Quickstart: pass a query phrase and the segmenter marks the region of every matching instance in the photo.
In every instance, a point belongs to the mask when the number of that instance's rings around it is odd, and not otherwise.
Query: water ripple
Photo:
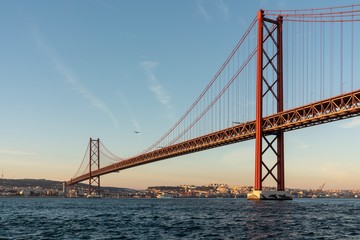
[[[57,199],[35,198],[0,198],[0,239],[360,239],[360,201],[355,199],[319,199],[313,200],[309,199],[280,202],[256,202],[243,199]]]

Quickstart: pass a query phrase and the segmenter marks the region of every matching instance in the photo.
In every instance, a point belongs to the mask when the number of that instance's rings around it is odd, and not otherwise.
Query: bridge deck
[[[263,127],[264,133],[268,135],[273,134],[279,131],[289,131],[306,127],[322,124],[333,121],[354,117],[360,115],[360,89],[353,92],[313,103],[300,107],[272,115],[264,118]],[[239,124],[229,128],[202,136],[140,155],[133,157],[93,171],[91,175],[93,177],[99,176],[137,166],[153,162],[204,150],[243,141],[249,140],[255,138],[255,121],[252,121]],[[89,179],[89,173],[87,173],[67,181],[66,185],[71,185]]]

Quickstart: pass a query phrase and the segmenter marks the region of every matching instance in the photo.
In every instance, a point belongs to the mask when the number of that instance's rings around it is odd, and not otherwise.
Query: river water
[[[78,199],[56,198],[0,198],[0,239],[360,239],[360,199],[296,199],[292,201],[248,201],[244,199]]]

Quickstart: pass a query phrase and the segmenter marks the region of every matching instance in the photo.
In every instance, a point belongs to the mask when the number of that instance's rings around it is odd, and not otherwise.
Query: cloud
[[[126,108],[128,112],[131,117],[131,123],[134,129],[134,131],[139,131],[141,134],[141,127],[133,112],[131,107],[127,100],[126,96],[122,93],[120,93],[121,101],[122,105]],[[141,136],[140,133],[139,136]]]
[[[69,69],[61,62],[57,59],[53,57],[53,63],[54,61],[57,70],[64,76],[67,83],[74,87],[74,90],[79,93],[82,97],[88,100],[91,104],[92,105],[99,110],[105,113],[109,116],[113,123],[115,128],[118,129],[118,121],[114,114],[112,112],[103,101],[102,101],[90,92],[86,87],[82,85],[76,77],[74,77],[70,69]]]
[[[352,118],[352,119],[345,122],[345,123],[339,126],[342,128],[353,128],[360,127],[360,118],[358,117],[356,118]]]
[[[139,63],[140,67],[145,71],[149,85],[150,90],[154,93],[158,101],[167,109],[169,113],[172,111],[172,107],[170,103],[171,96],[170,98],[170,96],[165,89],[160,83],[156,77],[154,73],[155,68],[159,65],[157,62],[151,61],[143,61]]]
[[[218,8],[223,14],[223,15],[226,20],[229,16],[229,9],[227,5],[225,4],[224,0],[218,0],[216,3],[216,4]]]
[[[55,53],[50,46],[46,43],[39,30],[36,26],[32,26],[32,31],[38,46],[42,51],[44,51],[51,60],[55,67],[58,72],[63,76],[66,83],[72,86],[75,91],[82,97],[87,100],[90,104],[110,117],[111,121],[112,121],[115,128],[118,129],[118,121],[112,111],[108,108],[106,104],[89,91],[84,85],[82,85],[79,79],[75,77],[70,68],[67,67],[64,63]]]
[[[202,4],[202,2],[201,1],[197,1],[197,8],[200,15],[201,16],[208,22],[210,22],[212,20],[208,13],[207,12]]]
[[[12,155],[23,156],[30,156],[39,155],[37,154],[32,152],[28,152],[19,150],[7,149],[0,149],[0,154]]]
[[[212,3],[215,8],[213,13],[217,13],[221,12],[220,13],[226,21],[230,15],[229,7],[226,4],[224,0],[213,0]],[[197,3],[197,9],[201,17],[202,16],[207,22],[211,22],[213,20],[211,16],[203,4],[204,3],[200,0],[198,0]],[[208,1],[207,2],[208,4]]]

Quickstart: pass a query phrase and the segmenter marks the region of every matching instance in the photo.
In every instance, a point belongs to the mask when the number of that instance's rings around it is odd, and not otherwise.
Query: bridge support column
[[[264,105],[268,111],[267,115],[283,111],[283,74],[282,31],[282,16],[279,16],[276,20],[265,18],[264,13],[261,9],[258,13],[258,39],[256,93],[256,122],[255,155],[255,185],[253,191],[246,197],[251,200],[263,200],[267,199],[279,200],[292,199],[290,195],[285,192],[284,161],[284,132],[282,131],[272,133],[272,135],[265,135],[263,131],[263,123],[264,125],[263,115]],[[268,177],[272,177],[275,181],[277,185],[277,191],[263,191],[263,183]],[[276,106],[272,113],[269,109],[272,106]],[[276,177],[273,172],[276,167],[277,170]]]
[[[88,197],[99,197],[101,196],[100,187],[100,176],[93,176],[92,170],[93,172],[93,167],[97,168],[98,170],[100,167],[100,140],[98,139],[94,139],[90,138],[89,157],[89,180],[88,193]],[[95,186],[92,185],[95,184]]]
[[[64,181],[63,184],[63,196],[66,197],[67,195],[67,188],[66,181]]]

